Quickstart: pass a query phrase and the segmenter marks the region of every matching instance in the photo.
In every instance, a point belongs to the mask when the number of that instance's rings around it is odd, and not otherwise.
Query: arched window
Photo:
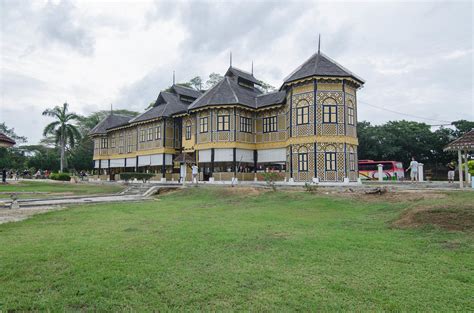
[[[337,167],[336,158],[336,149],[334,146],[330,145],[328,145],[325,150],[325,167],[326,171],[336,171]]]
[[[308,153],[306,148],[305,147],[301,147],[298,151],[298,171],[301,172],[307,172],[308,170]]]
[[[296,110],[296,121],[297,125],[308,124],[309,122],[309,105],[308,101],[304,100],[300,100],[297,105]]]
[[[350,147],[349,152],[349,167],[350,171],[356,171],[356,155],[353,147]]]
[[[349,99],[347,106],[348,124],[351,125],[355,125],[355,116],[354,105],[352,101],[350,100]]]
[[[185,134],[185,138],[186,140],[190,140],[191,138],[191,132],[192,134],[191,126],[191,122],[188,120],[186,123]]]
[[[323,123],[337,123],[337,103],[335,99],[331,98],[328,98],[324,100],[323,105]]]

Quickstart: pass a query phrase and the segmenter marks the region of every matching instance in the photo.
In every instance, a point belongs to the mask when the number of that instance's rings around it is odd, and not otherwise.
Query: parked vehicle
[[[394,161],[385,161],[363,160],[359,160],[358,164],[359,172],[359,178],[364,179],[370,179],[368,180],[378,179],[378,164],[383,164],[383,170],[384,180],[403,180],[405,174],[402,162]]]

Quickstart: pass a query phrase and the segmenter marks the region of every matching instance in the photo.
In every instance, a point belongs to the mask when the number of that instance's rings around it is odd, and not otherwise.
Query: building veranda
[[[242,180],[262,179],[260,172],[278,172],[281,180],[335,182],[356,181],[358,177],[357,156],[357,92],[364,84],[363,80],[328,57],[318,51],[288,76],[278,91],[265,93],[258,87],[262,84],[253,74],[230,66],[221,81],[207,91],[200,91],[174,84],[170,89],[160,92],[152,108],[134,118],[118,115],[112,113],[97,125],[90,133],[94,141],[94,166],[101,179],[118,179],[117,174],[134,171],[157,173],[155,179],[178,180],[180,175],[180,162],[189,165],[190,159],[199,166],[199,180],[230,180],[235,177]]]

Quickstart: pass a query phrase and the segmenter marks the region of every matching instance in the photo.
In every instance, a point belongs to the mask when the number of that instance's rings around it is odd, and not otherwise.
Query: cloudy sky
[[[255,76],[279,88],[284,78],[317,50],[317,36],[321,32],[321,51],[366,80],[365,87],[359,91],[359,118],[376,123],[405,118],[437,125],[460,119],[474,119],[473,96],[473,7],[472,1],[374,2],[248,1],[105,1],[48,1],[0,0],[0,49],[1,59],[0,82],[0,120],[34,143],[40,141],[42,128],[51,120],[40,115],[44,109],[67,102],[76,113],[85,114],[111,107],[141,111],[156,98],[160,90],[171,85],[173,69],[178,81],[186,81],[197,75],[205,77],[212,72],[225,73],[229,63],[229,51],[233,53],[233,65],[249,71],[253,59]]]

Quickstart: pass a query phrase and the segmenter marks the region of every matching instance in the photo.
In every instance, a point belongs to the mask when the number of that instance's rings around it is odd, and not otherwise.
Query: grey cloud
[[[57,42],[75,49],[83,55],[92,55],[94,50],[94,39],[91,34],[81,27],[77,25],[74,15],[75,6],[68,0],[55,4],[48,2],[42,11],[41,18],[39,25],[39,29],[44,38],[47,42]]]

